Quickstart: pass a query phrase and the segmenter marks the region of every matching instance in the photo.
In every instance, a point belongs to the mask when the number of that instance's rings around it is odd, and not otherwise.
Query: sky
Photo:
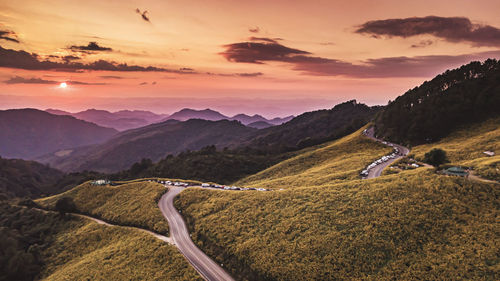
[[[41,109],[56,108],[73,112],[93,108],[115,111],[125,109],[149,110],[158,113],[169,113],[188,107],[197,109],[212,108],[228,115],[240,113],[261,114],[267,117],[283,116],[312,110],[332,107],[337,103],[353,99],[371,105],[384,104],[443,71],[472,61],[500,57],[500,0],[411,1],[381,0],[320,1],[276,0],[272,1],[186,0],[91,0],[81,1],[59,0],[0,0],[0,109],[33,107]]]

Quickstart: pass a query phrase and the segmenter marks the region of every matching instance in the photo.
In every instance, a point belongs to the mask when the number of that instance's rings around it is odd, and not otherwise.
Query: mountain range
[[[243,124],[239,121],[222,119],[214,121],[199,119],[190,119],[186,121],[171,119],[136,129],[129,130],[118,134],[104,143],[75,149],[69,153],[52,153],[39,158],[37,160],[64,171],[76,171],[91,170],[108,173],[128,169],[133,164],[145,158],[156,162],[171,154],[175,155],[190,150],[198,150],[204,147],[212,145],[219,149],[227,148],[245,153],[250,150],[258,154],[276,154],[291,151],[345,135],[361,127],[372,118],[379,108],[374,108],[351,101],[336,106],[329,110],[321,110],[305,113],[283,124],[259,130]],[[183,120],[186,112],[193,116],[216,119],[220,116],[215,112],[208,109],[194,113],[190,110],[185,110],[176,117]]]
[[[295,116],[289,116],[282,118],[267,119],[260,115],[256,114],[252,116],[244,114],[238,114],[232,117],[224,115],[219,112],[210,109],[198,110],[185,108],[170,115],[166,114],[157,114],[149,111],[133,110],[134,111],[126,110],[111,112],[105,110],[91,109],[75,113],[65,111],[56,109],[50,109],[44,110],[55,115],[69,115],[82,120],[94,123],[100,126],[113,128],[119,131],[123,131],[133,129],[168,120],[186,121],[190,119],[200,119],[212,121],[225,120],[235,120],[240,122],[245,125],[256,123],[251,126],[259,129],[281,124],[290,120]],[[266,124],[255,122],[265,122]]]

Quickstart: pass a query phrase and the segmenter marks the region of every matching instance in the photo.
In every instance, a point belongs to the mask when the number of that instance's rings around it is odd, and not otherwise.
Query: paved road
[[[201,275],[204,279],[211,281],[234,280],[225,270],[212,260],[206,255],[192,242],[186,225],[183,219],[174,206],[173,201],[176,195],[177,195],[185,188],[181,187],[170,187],[170,189],[166,194],[162,196],[159,202],[159,207],[164,216],[167,220],[169,225],[170,235],[174,243],[185,257]]]
[[[367,177],[365,178],[367,179],[379,177],[384,169],[395,161],[409,154],[410,150],[406,147],[402,146],[398,144],[392,143],[387,142],[387,145],[392,144],[393,147],[398,148],[399,152],[399,154],[394,158],[390,159],[387,161],[377,165],[371,169],[370,169]],[[374,136],[374,129],[375,128],[371,127],[369,128],[368,128],[365,134],[368,137],[376,141],[381,142],[384,140],[379,139]]]

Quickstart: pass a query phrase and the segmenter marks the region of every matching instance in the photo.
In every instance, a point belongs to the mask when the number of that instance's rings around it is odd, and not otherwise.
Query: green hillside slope
[[[89,181],[64,193],[49,197],[37,200],[37,203],[46,208],[54,208],[58,199],[65,197],[72,197],[79,212],[121,225],[135,226],[147,229],[159,233],[168,235],[168,225],[157,205],[157,200],[168,190],[163,186],[156,183],[144,182],[131,182],[116,186],[94,186]]]
[[[419,169],[395,175],[390,175],[371,180],[355,180],[343,183],[310,188],[297,188],[271,192],[218,192],[197,189],[187,190],[180,194],[176,204],[187,220],[196,243],[208,254],[228,267],[233,274],[247,280],[298,280],[417,279],[436,280],[445,276],[450,279],[473,279],[496,280],[500,277],[499,245],[500,185],[469,181],[459,178],[445,177],[434,174],[431,169]]]
[[[361,134],[363,128],[354,133],[335,141],[316,147],[305,150],[296,156],[281,162],[254,175],[249,176],[235,183],[237,185],[253,187],[280,188],[300,187],[326,185],[346,180],[353,180],[359,178],[359,172],[374,160],[379,158],[384,155],[389,153],[392,149],[368,139]]]

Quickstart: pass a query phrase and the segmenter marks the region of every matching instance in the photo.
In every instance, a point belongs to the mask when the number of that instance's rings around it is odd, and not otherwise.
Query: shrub
[[[447,158],[446,153],[443,149],[435,148],[425,154],[424,157],[424,162],[425,162],[434,166],[437,167],[442,164],[449,162]]]
[[[65,197],[58,199],[55,206],[56,210],[62,215],[65,215],[65,213],[75,212],[76,210],[76,206],[72,198],[68,197]]]

